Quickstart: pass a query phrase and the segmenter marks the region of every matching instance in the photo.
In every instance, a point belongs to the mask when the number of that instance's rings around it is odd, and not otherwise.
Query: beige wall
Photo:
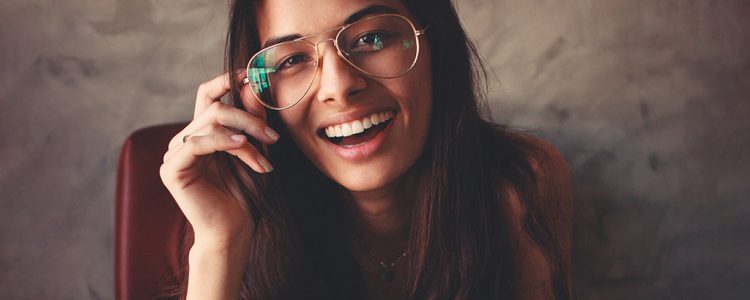
[[[496,121],[537,130],[560,147],[573,166],[576,182],[575,270],[579,299],[694,298],[735,299],[750,293],[746,278],[750,275],[749,203],[750,153],[750,6],[747,1],[589,1],[504,1],[476,0],[459,2],[460,13],[492,72],[490,97]],[[120,144],[130,132],[145,126],[190,118],[195,86],[220,72],[226,10],[223,1],[112,1],[35,1],[5,0],[0,5],[0,299],[108,299],[113,297],[112,250],[114,174]]]

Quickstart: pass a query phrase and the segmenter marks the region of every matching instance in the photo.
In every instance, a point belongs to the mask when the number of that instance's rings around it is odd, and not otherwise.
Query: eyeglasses
[[[347,25],[318,34],[280,43],[260,50],[249,60],[247,68],[247,78],[243,80],[243,84],[249,84],[253,93],[262,105],[273,110],[284,110],[296,104],[307,94],[315,79],[320,58],[318,44],[328,41],[333,41],[339,57],[360,72],[371,77],[383,79],[397,78],[406,74],[414,67],[419,55],[419,37],[427,29],[417,30],[412,22],[403,16],[395,14],[384,14],[366,18]],[[323,39],[315,43],[308,41],[309,38],[332,32],[338,30],[334,38]]]

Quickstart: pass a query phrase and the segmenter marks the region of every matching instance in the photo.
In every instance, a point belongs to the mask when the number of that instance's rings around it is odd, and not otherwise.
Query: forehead
[[[305,36],[319,33],[343,25],[346,19],[363,9],[375,5],[391,8],[397,13],[410,17],[409,13],[400,1],[396,0],[279,0],[265,0],[257,2],[256,9],[256,16],[259,38],[262,43],[272,37],[276,37],[295,34]]]

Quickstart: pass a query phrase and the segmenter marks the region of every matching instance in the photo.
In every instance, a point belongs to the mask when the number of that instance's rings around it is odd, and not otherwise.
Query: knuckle
[[[232,109],[231,112],[232,117],[232,121],[235,123],[236,127],[240,127],[242,124],[241,120],[243,120],[247,121],[249,119],[242,115],[238,109]]]
[[[199,85],[197,91],[198,94],[204,94],[207,88],[209,83],[208,82],[204,82],[200,84]]]
[[[199,147],[200,143],[200,139],[197,137],[193,137],[191,136],[186,140],[184,145],[192,149],[197,148]]]
[[[224,105],[223,103],[219,101],[215,101],[210,104],[208,108],[208,111],[210,115],[216,116],[220,114],[224,107]]]
[[[236,109],[229,107],[225,107],[220,115],[217,116],[217,121],[221,123],[230,127],[237,128],[241,128],[243,124],[242,120],[245,119],[238,115]]]
[[[160,177],[162,181],[165,185],[170,185],[174,180],[174,175],[169,166],[165,163],[163,163],[160,167],[159,171]]]
[[[224,145],[228,141],[229,137],[223,134],[214,134],[213,137],[213,141],[216,146]]]
[[[160,176],[163,180],[166,176],[167,178],[168,172],[167,167],[165,163],[164,163],[160,165],[159,174],[160,172]]]
[[[263,121],[259,117],[253,114],[243,110],[237,109],[235,111],[235,118],[254,125],[261,124],[259,123]]]
[[[168,149],[167,153],[172,150],[176,148],[181,143],[184,136],[184,135],[185,134],[181,133],[174,136],[173,136],[168,145]]]
[[[211,123],[211,124],[206,127],[208,127],[207,129],[212,133],[218,133],[224,131],[225,127],[219,124],[215,123]]]

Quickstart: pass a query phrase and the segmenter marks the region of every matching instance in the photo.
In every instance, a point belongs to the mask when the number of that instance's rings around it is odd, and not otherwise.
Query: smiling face
[[[406,173],[423,151],[428,132],[428,125],[432,107],[430,57],[427,40],[423,35],[420,39],[419,57],[413,69],[403,76],[391,79],[372,78],[362,73],[339,57],[332,42],[324,41],[319,44],[318,49],[320,58],[315,81],[303,99],[294,106],[278,113],[296,143],[309,159],[326,175],[350,191],[375,191],[392,185]],[[418,29],[422,29],[399,1],[329,0],[269,0],[260,2],[256,8],[259,36],[261,43],[277,37],[292,35],[310,36],[344,25],[348,19],[361,19],[384,13],[393,12],[407,17]],[[314,43],[334,36],[322,35],[310,39]],[[362,15],[363,10],[371,13]]]

